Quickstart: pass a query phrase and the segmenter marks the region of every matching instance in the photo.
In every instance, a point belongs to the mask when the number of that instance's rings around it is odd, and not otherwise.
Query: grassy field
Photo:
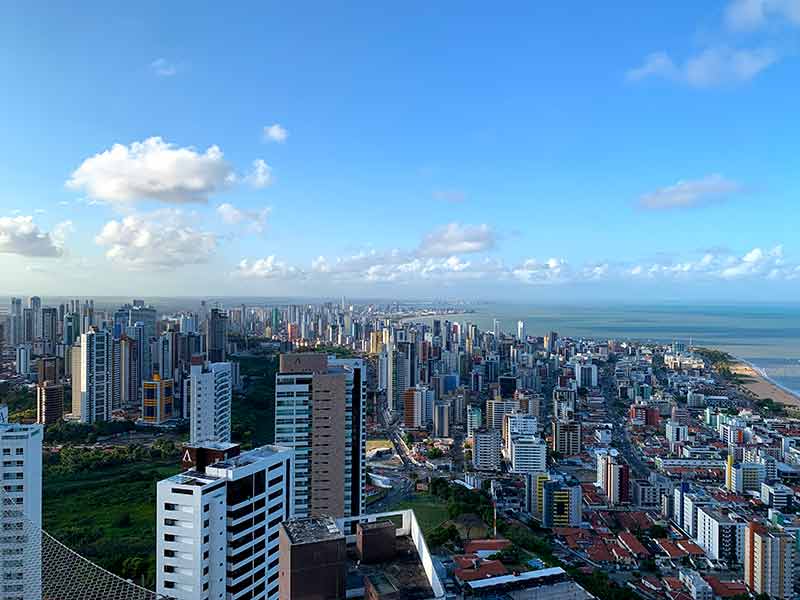
[[[418,495],[410,499],[398,503],[388,508],[387,511],[413,509],[419,524],[425,536],[438,526],[448,521],[448,516],[446,504],[436,496],[427,495]]]
[[[393,448],[392,443],[387,439],[368,439],[366,443],[366,451],[369,452],[377,448]]]
[[[155,534],[156,482],[180,471],[179,466],[173,459],[143,463],[134,463],[82,473],[63,475],[46,474],[44,478],[43,503],[43,524],[46,531],[72,549],[107,569],[123,577],[132,579],[149,587],[153,585],[155,574]]]
[[[241,376],[247,376],[247,385],[244,394],[236,394],[232,404],[232,436],[234,442],[240,442],[246,449],[274,442],[275,377],[278,367],[278,358],[274,354],[254,357],[239,357],[234,359],[239,363]]]

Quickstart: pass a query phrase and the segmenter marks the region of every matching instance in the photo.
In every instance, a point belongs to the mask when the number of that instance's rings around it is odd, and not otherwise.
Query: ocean
[[[666,343],[676,340],[696,345],[718,348],[751,363],[779,385],[800,394],[800,305],[681,305],[677,304],[651,305],[579,305],[575,304],[541,305],[503,303],[480,303],[469,306],[476,312],[450,317],[453,321],[475,323],[480,329],[492,329],[494,319],[499,319],[502,331],[516,332],[518,319],[523,319],[529,335],[546,335],[550,330],[566,336],[639,340]]]

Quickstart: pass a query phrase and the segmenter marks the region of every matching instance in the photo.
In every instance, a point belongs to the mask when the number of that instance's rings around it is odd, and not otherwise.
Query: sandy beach
[[[745,362],[738,362],[730,366],[730,372],[750,378],[748,382],[741,384],[743,388],[747,389],[755,396],[761,399],[769,398],[778,403],[789,406],[800,407],[800,397],[785,389],[770,380],[751,365]]]

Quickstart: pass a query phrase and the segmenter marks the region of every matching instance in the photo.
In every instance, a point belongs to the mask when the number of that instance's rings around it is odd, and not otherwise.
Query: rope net
[[[23,492],[12,485],[1,485],[0,493],[0,599],[5,600],[165,600],[164,597],[109,572],[73,551],[43,530],[26,516],[23,510]]]

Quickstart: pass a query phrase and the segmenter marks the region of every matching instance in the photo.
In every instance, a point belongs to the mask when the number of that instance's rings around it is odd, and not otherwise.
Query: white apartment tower
[[[511,443],[510,455],[511,471],[515,473],[531,474],[534,473],[543,473],[547,471],[547,446],[545,441],[539,438],[532,436],[515,437]]]
[[[475,431],[473,435],[473,465],[476,470],[499,470],[501,462],[502,439],[500,430],[494,429],[481,428]]]
[[[230,442],[231,428],[232,380],[231,364],[227,362],[215,363],[204,362],[200,357],[193,357],[190,369],[190,376],[186,381],[187,389],[184,390],[184,416],[188,415],[190,422],[190,444],[199,445],[212,442],[223,443]]]
[[[291,479],[293,454],[290,449],[273,446],[265,446],[162,480],[157,485],[157,594],[180,600],[274,600],[278,598],[279,532],[280,523],[292,517]]]
[[[7,406],[0,408],[0,473],[3,488],[0,494],[0,550],[2,557],[0,564],[0,598],[7,600],[42,600],[41,571],[35,567],[41,565],[42,485],[42,444],[43,430],[41,425],[24,425],[7,423]]]

